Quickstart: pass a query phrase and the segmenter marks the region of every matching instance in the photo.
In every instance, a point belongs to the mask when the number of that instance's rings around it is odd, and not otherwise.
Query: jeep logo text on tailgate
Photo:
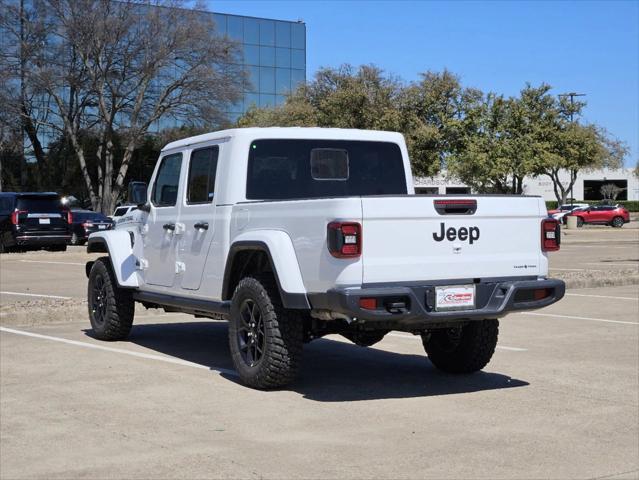
[[[450,241],[461,240],[459,241],[464,241],[468,240],[470,244],[479,239],[480,235],[480,231],[478,227],[461,227],[457,229],[453,227],[445,228],[445,223],[441,222],[440,225],[440,230],[439,235],[436,231],[432,234],[435,241],[440,242],[446,239]]]

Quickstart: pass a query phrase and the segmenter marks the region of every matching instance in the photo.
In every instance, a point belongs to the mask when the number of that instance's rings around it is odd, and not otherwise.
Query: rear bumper
[[[324,294],[308,296],[313,308],[337,312],[376,328],[391,328],[414,329],[426,328],[430,325],[469,320],[478,320],[501,317],[510,312],[542,308],[560,300],[565,295],[565,282],[555,279],[509,280],[492,279],[488,281],[475,283],[476,293],[476,308],[471,310],[435,311],[435,286],[441,285],[463,284],[459,282],[449,282],[433,284],[385,286],[333,289]],[[361,297],[370,298],[377,298],[379,307],[375,311],[360,308],[359,301]],[[404,302],[407,307],[391,312],[387,306],[391,303]],[[545,288],[547,296],[536,301],[532,292]]]
[[[66,244],[71,237],[69,234],[41,235],[34,235],[22,234],[15,237],[14,236],[16,245],[51,245]]]

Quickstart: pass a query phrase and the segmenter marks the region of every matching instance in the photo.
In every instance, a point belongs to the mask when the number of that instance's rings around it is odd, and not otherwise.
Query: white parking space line
[[[55,264],[84,266],[86,264],[84,263],[71,262],[53,261],[29,260],[19,260],[20,262],[27,263],[34,263],[51,264]]]
[[[612,299],[623,300],[629,300],[638,301],[639,297],[626,297],[612,296],[598,295],[584,294],[580,294],[566,293],[565,296],[585,297],[596,298]]]
[[[527,349],[518,347],[514,347],[502,346],[498,345],[496,348],[501,350],[519,352],[527,351]],[[406,334],[398,332],[394,332],[387,334],[388,335],[401,338],[408,339],[415,337],[415,335],[410,334]]]
[[[639,325],[639,322],[633,322],[614,320],[595,318],[566,315],[546,313],[528,312],[518,312],[517,315],[527,315],[547,317],[562,318],[582,320],[589,321],[593,321],[609,323],[621,324],[634,325]]]
[[[8,328],[4,327],[0,327],[0,332],[5,332],[35,338],[53,341],[76,346],[123,354],[140,358],[154,360],[184,366],[200,369],[209,370],[229,375],[237,376],[235,371],[228,369],[215,367],[211,367],[171,357],[132,351],[128,350],[109,347],[91,343],[78,341],[57,337]]]
[[[44,298],[65,299],[70,299],[73,297],[61,296],[54,295],[38,294],[26,293],[16,292],[4,291],[0,291],[0,294],[11,295],[20,296],[39,297]]]
[[[637,263],[616,263],[601,261],[603,262],[581,262],[587,265],[591,265],[608,266],[606,265],[615,266],[623,266],[638,267],[639,269],[639,264]]]
[[[587,269],[583,269],[565,268],[549,268],[549,270],[562,271],[588,271],[601,272],[604,270]]]

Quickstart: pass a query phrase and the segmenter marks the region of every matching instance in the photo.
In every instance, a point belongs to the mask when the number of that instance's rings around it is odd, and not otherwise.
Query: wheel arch
[[[139,287],[139,283],[137,273],[137,259],[133,254],[130,234],[126,231],[121,231],[115,230],[111,231],[94,233],[90,235],[87,244],[87,253],[107,253],[119,287],[128,288],[135,288]],[[90,272],[93,262],[88,262],[85,268],[87,276]]]
[[[251,273],[271,272],[275,279],[281,298],[284,307],[294,309],[310,309],[310,306],[293,246],[291,240],[285,232],[277,231],[262,232],[258,235],[252,235],[252,238],[239,238],[234,241],[229,250],[223,279],[222,300],[230,300],[237,285],[241,278]]]

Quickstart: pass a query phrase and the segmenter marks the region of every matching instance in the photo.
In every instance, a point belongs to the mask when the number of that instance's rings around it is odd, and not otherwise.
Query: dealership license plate
[[[435,307],[437,311],[448,310],[460,310],[475,309],[475,285],[459,285],[457,286],[446,286],[436,287],[436,303]]]
[[[50,219],[48,218],[39,218],[39,224],[50,224]]]

